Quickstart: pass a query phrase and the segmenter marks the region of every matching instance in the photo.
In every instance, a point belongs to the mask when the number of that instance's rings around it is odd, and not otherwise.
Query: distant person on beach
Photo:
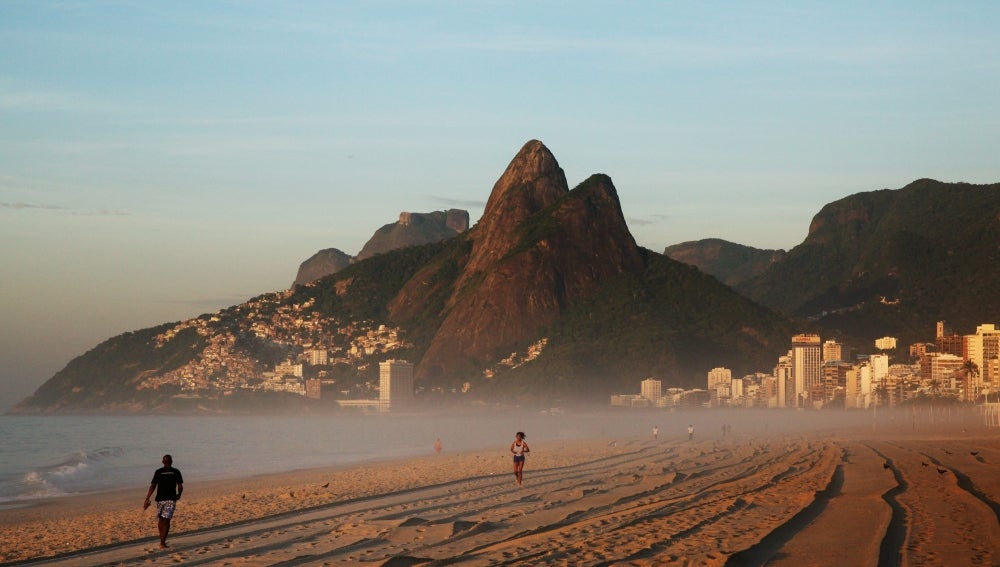
[[[689,425],[687,429],[689,441],[694,439],[693,438],[694,432],[694,428],[693,425]]]
[[[183,491],[183,479],[180,471],[172,466],[172,456],[168,454],[163,456],[162,461],[163,466],[155,471],[143,505],[144,510],[150,506],[150,497],[156,492],[155,500],[157,508],[158,528],[161,549],[168,547],[166,541],[169,532],[171,519],[175,511],[176,503],[180,498]]]
[[[522,484],[522,474],[525,461],[525,454],[530,451],[528,445],[525,441],[525,434],[522,432],[517,432],[514,441],[509,449],[513,455],[513,462],[516,481],[519,486]]]
[[[434,449],[435,453],[440,454],[442,451],[442,443],[440,439],[441,438],[437,438],[434,444]]]
[[[656,440],[658,436],[658,426],[655,426],[655,424],[652,430],[652,434],[655,441]]]

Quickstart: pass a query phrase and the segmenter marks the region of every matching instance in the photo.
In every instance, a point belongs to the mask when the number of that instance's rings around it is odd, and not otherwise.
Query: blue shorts
[[[512,460],[516,463],[525,461],[525,456],[523,455],[515,455]]]

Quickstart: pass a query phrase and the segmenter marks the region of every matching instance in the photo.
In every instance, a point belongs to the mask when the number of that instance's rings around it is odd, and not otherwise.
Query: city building
[[[707,373],[707,390],[713,390],[720,384],[729,384],[732,380],[732,374],[730,369],[720,367],[714,368]]]
[[[313,366],[324,365],[328,365],[328,351],[324,349],[312,349],[305,351],[309,364]]]
[[[403,360],[390,359],[379,363],[380,376],[379,397],[379,410],[385,412],[407,407],[414,401],[413,373],[413,364]]]
[[[306,379],[305,382],[305,397],[313,399],[321,399],[321,381],[318,379]]]
[[[661,391],[661,381],[651,378],[647,378],[641,382],[641,396],[650,401],[651,404],[656,405],[660,400],[662,396]]]
[[[822,362],[840,361],[844,360],[843,353],[842,344],[834,340],[828,340],[823,343],[822,352]]]
[[[776,384],[777,396],[777,408],[796,407],[795,401],[797,397],[795,386],[795,380],[792,374],[791,353],[789,352],[786,356],[780,357],[777,365],[774,370],[774,376]]]
[[[303,375],[303,365],[299,363],[295,363],[290,361],[286,361],[275,366],[274,372],[278,377],[285,376],[293,376],[301,379]]]
[[[811,334],[800,334],[792,337],[792,349],[791,353],[792,373],[795,385],[796,407],[811,407],[818,403],[823,403],[821,397],[823,392],[822,353],[821,344],[819,335]]]
[[[875,340],[875,347],[880,350],[891,350],[896,348],[897,344],[897,339],[893,337],[886,336]]]

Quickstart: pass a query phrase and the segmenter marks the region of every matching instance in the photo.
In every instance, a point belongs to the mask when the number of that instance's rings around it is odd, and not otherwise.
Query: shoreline
[[[189,478],[171,529],[170,550],[157,550],[154,512],[140,510],[146,486],[40,501],[32,506],[0,511],[0,564],[135,565],[158,560],[220,565],[370,563],[380,565],[395,560],[418,564],[461,557],[473,565],[517,562],[541,564],[723,565],[752,557],[776,565],[878,565],[879,558],[899,557],[897,564],[1000,564],[1000,480],[994,469],[1000,462],[1000,430],[959,423],[917,431],[899,423],[876,431],[865,427],[819,428],[808,431],[741,432],[734,435],[704,434],[689,442],[685,436],[598,437],[570,440],[538,440],[531,444],[523,487],[515,484],[507,445],[200,482]]]
[[[194,531],[236,525],[318,507],[423,487],[452,483],[471,476],[513,476],[508,447],[494,446],[476,450],[449,452],[412,457],[387,457],[368,461],[204,481],[186,478],[184,496],[180,499],[170,538]],[[144,512],[141,507],[148,485],[138,485],[128,488],[24,501],[24,505],[0,510],[0,564],[26,561],[74,553],[97,547],[155,539],[155,506]],[[536,467],[547,462],[567,466],[595,458],[592,439],[550,442],[559,446],[546,448],[550,458],[529,456]]]

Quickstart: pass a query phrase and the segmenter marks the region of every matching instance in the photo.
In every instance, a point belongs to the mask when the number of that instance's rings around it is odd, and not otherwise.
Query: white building
[[[658,403],[662,396],[661,391],[661,381],[651,378],[647,378],[641,382],[641,396],[654,404]]]
[[[707,390],[714,390],[720,384],[729,384],[732,380],[732,374],[730,369],[720,367],[718,368],[714,368],[708,372],[707,379]]]
[[[301,379],[303,375],[303,365],[289,361],[288,361],[275,365],[275,373],[278,377],[287,375],[294,376]]]
[[[796,407],[808,407],[812,404],[810,397],[814,388],[822,384],[823,379],[822,362],[822,350],[819,336],[814,334],[800,334],[792,337],[792,374],[795,381]]]
[[[322,365],[328,365],[328,351],[324,349],[312,349],[305,352],[308,358],[309,364],[313,366]]]
[[[403,360],[392,359],[384,361],[379,364],[380,373],[379,404],[380,411],[388,411],[403,408],[412,403],[414,398],[413,375],[413,364]]]

